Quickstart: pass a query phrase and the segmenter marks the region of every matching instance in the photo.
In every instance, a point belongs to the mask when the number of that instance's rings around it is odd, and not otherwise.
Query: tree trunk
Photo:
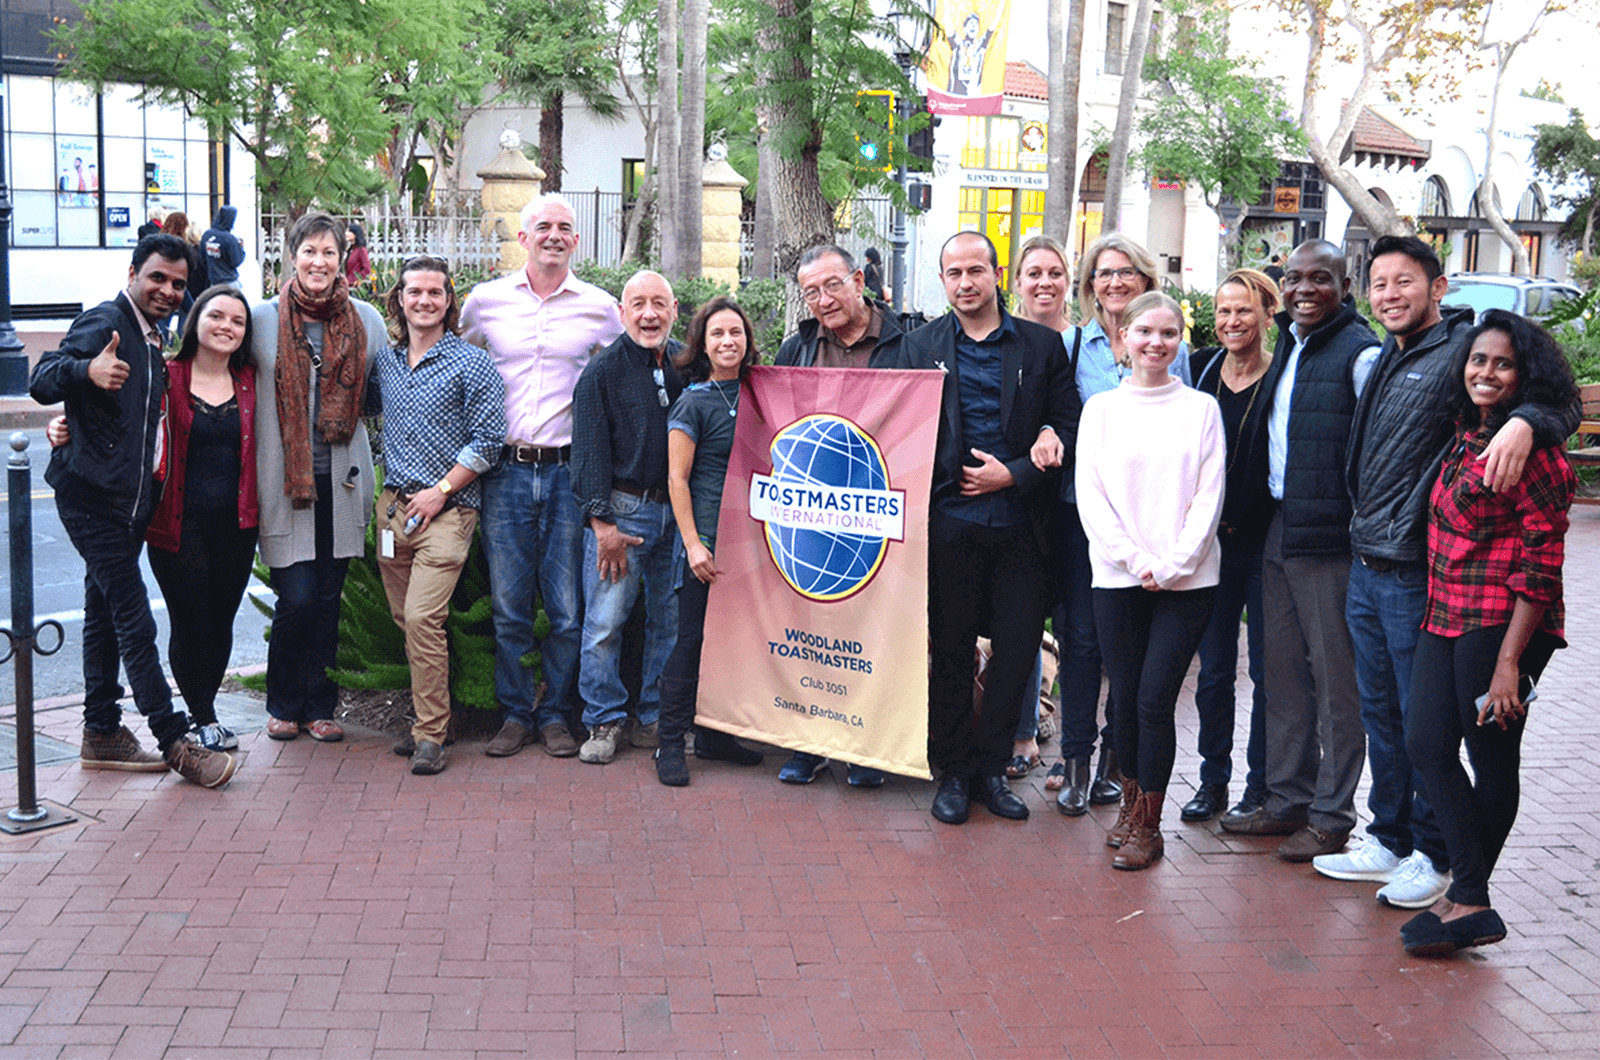
[[[1586,215],[1582,247],[1582,252],[1587,255],[1592,254],[1594,229],[1595,229],[1597,211],[1600,211],[1600,193],[1592,196]]]
[[[679,211],[680,271],[682,276],[700,276],[702,264],[704,126],[706,93],[708,0],[684,0],[681,129],[679,153],[680,179]]]
[[[1139,0],[1131,37],[1126,54],[1115,128],[1110,147],[1102,228],[1104,232],[1121,231],[1120,211],[1122,194],[1127,175],[1127,166],[1132,144],[1134,113],[1142,81],[1142,71],[1153,11],[1153,0]]]
[[[679,134],[678,73],[678,8],[676,0],[657,0],[658,26],[656,168],[655,193],[655,243],[660,270],[668,276],[678,276],[681,270],[680,244],[678,235],[680,220]]]
[[[833,213],[821,190],[818,160],[822,144],[822,130],[814,115],[810,63],[813,52],[810,0],[762,0],[774,16],[764,20],[757,34],[757,125],[767,130],[762,142],[771,142],[762,159],[761,181],[767,185],[772,201],[776,226],[777,268],[788,293],[785,330],[792,330],[799,320],[801,303],[794,279],[796,264],[806,249],[834,239]],[[780,143],[795,147],[779,151]]]
[[[1070,175],[1062,156],[1068,140],[1068,115],[1064,69],[1064,35],[1062,5],[1069,0],[1047,0],[1047,30],[1048,138],[1047,161],[1048,185],[1045,198],[1043,230],[1047,235],[1060,239],[1067,230],[1071,211],[1071,188]]]
[[[1505,73],[1518,48],[1535,34],[1550,4],[1547,0],[1534,18],[1527,32],[1517,39],[1507,43],[1487,43],[1489,12],[1485,13],[1484,27],[1480,40],[1480,50],[1492,52],[1496,61],[1496,68],[1487,120],[1484,175],[1477,192],[1481,212],[1501,241],[1512,251],[1512,273],[1528,276],[1532,271],[1530,257],[1526,248],[1506,221],[1494,200],[1493,189],[1493,173],[1498,134],[1498,109]]]
[[[540,111],[539,134],[539,147],[540,165],[546,175],[541,185],[541,192],[560,192],[562,188],[562,158],[564,127],[564,93],[557,92],[546,100]]]
[[[766,176],[769,172],[767,158],[770,148],[769,136],[764,132],[758,131],[758,172],[755,186],[751,278],[773,278],[774,245],[775,239],[775,219],[772,201]]]

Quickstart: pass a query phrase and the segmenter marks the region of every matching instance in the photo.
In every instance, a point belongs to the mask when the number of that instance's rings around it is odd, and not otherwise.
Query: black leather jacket
[[[128,296],[124,293],[83,313],[74,322],[58,348],[44,353],[30,376],[30,395],[43,405],[63,402],[72,441],[52,451],[45,479],[58,493],[85,505],[91,505],[132,526],[144,524],[154,511],[159,488],[152,475],[167,378],[164,360],[147,344]],[[117,392],[103,391],[88,379],[88,366],[115,333],[121,335],[116,356],[130,366],[129,376]]]

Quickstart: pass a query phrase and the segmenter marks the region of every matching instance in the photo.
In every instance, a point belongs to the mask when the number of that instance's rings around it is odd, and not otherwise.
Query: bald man
[[[667,491],[667,412],[683,388],[674,360],[681,344],[669,337],[679,309],[671,287],[662,275],[646,270],[635,274],[624,287],[620,306],[624,333],[591,360],[578,380],[573,401],[572,483],[584,525],[583,586],[585,606],[579,688],[584,705],[583,722],[591,733],[578,753],[581,761],[599,765],[612,761],[627,727],[627,693],[620,670],[622,631],[641,591],[645,600],[646,623],[642,683],[636,721],[629,740],[634,747],[653,748],[659,744],[660,676],[675,642],[678,624],[673,561],[677,529]]]

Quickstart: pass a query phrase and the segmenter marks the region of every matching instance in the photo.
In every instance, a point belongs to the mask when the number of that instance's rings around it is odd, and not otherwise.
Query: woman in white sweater
[[[1077,438],[1075,482],[1079,511],[1089,542],[1095,621],[1115,708],[1113,723],[1117,757],[1124,773],[1122,811],[1106,842],[1117,850],[1112,863],[1118,869],[1143,869],[1163,855],[1160,816],[1176,750],[1174,711],[1181,684],[1206,626],[1218,580],[1220,555],[1216,534],[1223,499],[1226,447],[1219,408],[1214,398],[1186,386],[1168,371],[1181,349],[1183,318],[1178,303],[1158,292],[1147,292],[1128,305],[1121,330],[1132,373],[1116,389],[1092,396],[1084,407]]]

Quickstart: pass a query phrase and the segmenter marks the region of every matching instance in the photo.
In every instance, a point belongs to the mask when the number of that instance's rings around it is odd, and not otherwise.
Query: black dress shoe
[[[1102,743],[1101,754],[1097,766],[1095,777],[1090,788],[1088,801],[1092,805],[1112,805],[1120,802],[1122,797],[1122,787],[1118,778],[1120,774],[1115,750],[1110,745]]]
[[[1074,817],[1086,814],[1089,804],[1089,786],[1091,782],[1090,774],[1089,759],[1085,758],[1069,759],[1064,762],[1065,773],[1063,785],[1057,795],[1055,804],[1058,811],[1065,816]]]
[[[1247,787],[1239,802],[1228,811],[1226,817],[1245,817],[1264,807],[1267,800],[1267,792],[1263,789],[1254,789]]]
[[[705,760],[722,761],[741,766],[753,766],[761,764],[764,756],[759,752],[744,746],[732,735],[721,731],[696,726],[695,730],[694,751],[695,757]]]
[[[1227,793],[1227,785],[1220,783],[1201,784],[1197,791],[1195,797],[1181,808],[1180,817],[1182,821],[1207,821],[1222,811],[1226,805]]]
[[[986,775],[975,778],[972,785],[972,798],[984,805],[992,814],[1011,820],[1026,820],[1029,816],[1029,809],[1023,800],[1012,791],[1005,777],[997,775]]]
[[[969,784],[967,779],[948,773],[941,781],[931,810],[933,818],[948,824],[963,824],[969,816]]]

